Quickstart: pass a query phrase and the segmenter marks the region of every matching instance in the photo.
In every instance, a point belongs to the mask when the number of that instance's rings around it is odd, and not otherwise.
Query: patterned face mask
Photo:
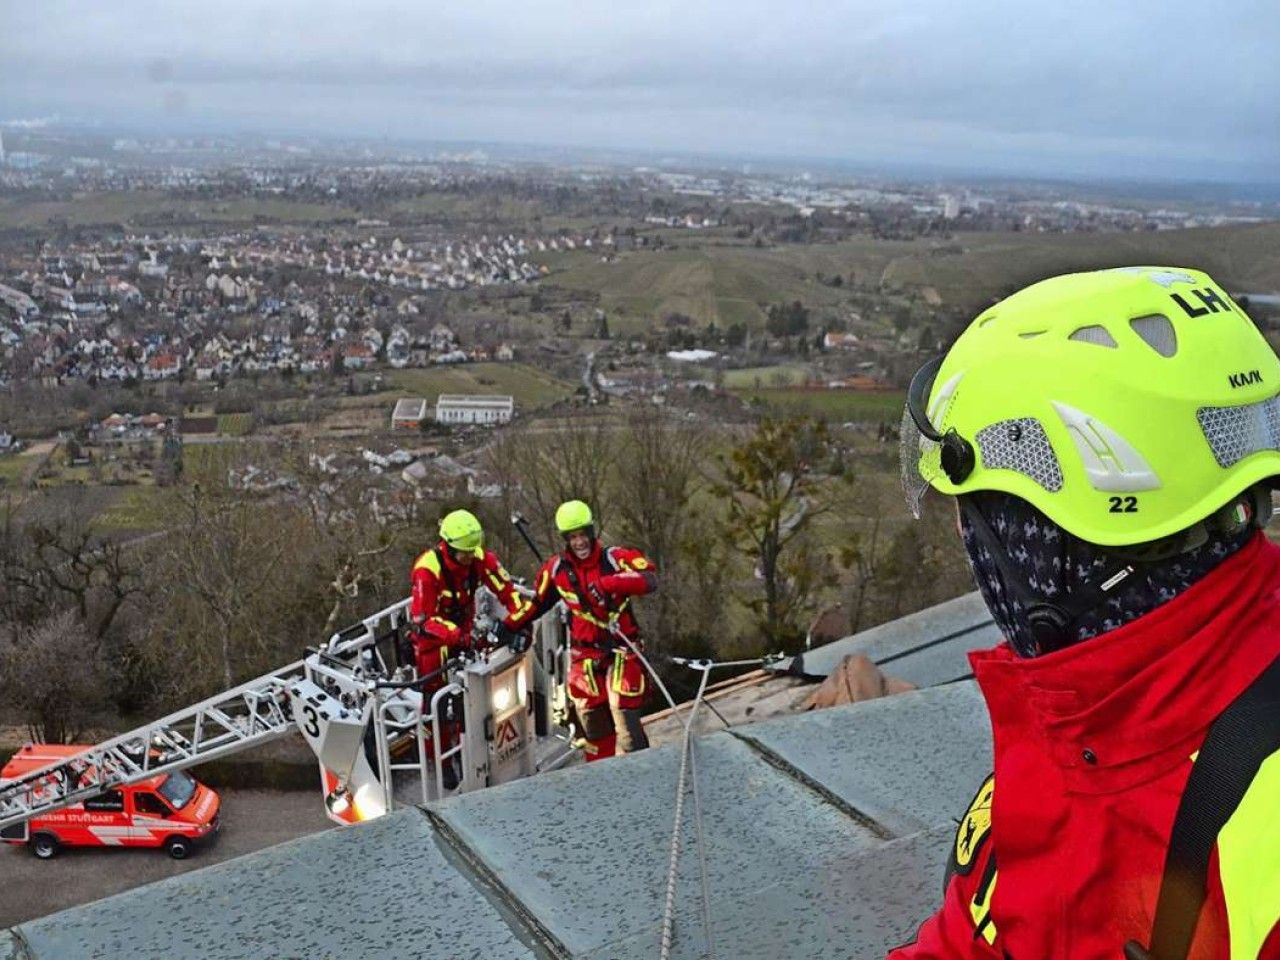
[[[1078,540],[1024,500],[1002,492],[982,491],[965,496],[987,521],[1009,558],[1004,567],[1011,576],[1023,576],[1022,584],[1008,588],[1001,568],[961,510],[961,531],[975,581],[998,626],[1020,657],[1035,657],[1106,632],[1138,618],[1179,595],[1251,539],[1255,531],[1249,528],[1231,535],[1212,534],[1201,546],[1166,560],[1135,565],[1135,572],[1100,604],[1075,616],[1072,632],[1065,641],[1048,650],[1035,638],[1018,597],[1025,594],[1053,603],[1063,603],[1068,596],[1092,593],[1127,562],[1104,547]]]

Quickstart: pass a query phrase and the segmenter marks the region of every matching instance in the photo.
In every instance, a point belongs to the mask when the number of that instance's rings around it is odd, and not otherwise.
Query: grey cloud
[[[1272,2],[1230,2],[1211,16],[1190,0],[1055,3],[927,0],[896,6],[871,2],[773,4],[757,0],[617,4],[564,0],[522,3],[476,0],[466,4],[363,4],[334,0],[153,4],[121,0],[109,4],[50,0],[18,5],[5,17],[15,26],[0,41],[0,83],[32,110],[95,112],[109,119],[181,113],[213,124],[247,122],[444,138],[552,141],[622,146],[831,155],[870,160],[929,153],[988,164],[1005,152],[1030,171],[1088,161],[1094,171],[1157,152],[1160,168],[1194,175],[1231,170],[1268,171],[1280,158],[1274,103],[1280,90],[1280,63],[1273,54],[1280,31]]]

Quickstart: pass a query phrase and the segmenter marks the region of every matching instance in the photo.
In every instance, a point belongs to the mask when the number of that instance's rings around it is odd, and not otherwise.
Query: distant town
[[[762,415],[812,414],[884,443],[894,437],[903,387],[922,356],[936,351],[985,305],[1023,280],[1033,279],[1037,258],[1090,265],[1110,257],[1180,260],[1183,239],[1208,230],[1227,236],[1267,224],[1280,210],[1261,201],[1198,196],[1126,197],[1117,189],[1026,183],[920,183],[738,165],[664,161],[518,159],[501,153],[286,139],[142,137],[69,128],[0,129],[0,451],[22,451],[0,480],[14,488],[175,484],[194,445],[235,445],[257,453],[228,476],[243,489],[293,482],[258,464],[266,445],[306,438],[323,468],[397,477],[419,499],[462,488],[471,496],[497,496],[500,487],[482,461],[489,428],[532,418],[560,418],[614,403],[663,405],[677,415],[715,424],[748,422]],[[1260,323],[1280,305],[1269,288],[1257,291]]]
[[[339,160],[316,156],[314,147],[267,141],[252,151],[255,162],[247,165],[244,145],[216,140],[66,137],[23,131],[0,146],[0,194],[9,209],[82,201],[88,211],[104,195],[206,202],[208,223],[165,224],[181,215],[142,208],[133,216],[51,216],[52,235],[28,241],[19,217],[0,253],[0,382],[215,380],[271,372],[289,376],[490,360],[511,361],[534,345],[488,330],[461,339],[447,322],[422,323],[433,292],[498,293],[555,284],[555,255],[577,251],[606,263],[623,253],[678,245],[678,231],[726,234],[761,243],[816,242],[862,235],[887,240],[938,238],[933,255],[948,254],[945,242],[964,232],[1068,233],[1166,230],[1260,222],[1267,213],[1256,205],[1210,211],[1195,203],[1182,208],[1046,196],[1040,188],[1000,193],[969,188],[822,182],[812,177],[650,169],[572,170],[534,164],[523,170],[476,155]],[[487,195],[553,199],[571,215],[575,197],[603,198],[620,217],[586,231],[559,226],[533,231],[455,229],[412,213],[415,199]],[[269,200],[310,205],[311,224],[272,223]],[[232,203],[269,202],[249,229],[224,229]],[[823,330],[819,348],[852,348],[857,331]],[[391,210],[380,216],[360,216],[372,197]],[[490,225],[501,228],[504,214],[495,203]],[[768,211],[774,227],[761,230],[759,210]],[[700,339],[693,329],[676,344]],[[608,320],[593,309],[594,325]]]

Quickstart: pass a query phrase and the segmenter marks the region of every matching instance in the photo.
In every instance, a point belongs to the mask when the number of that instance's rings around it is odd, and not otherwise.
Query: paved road
[[[92,849],[80,848],[66,849],[51,861],[38,861],[25,846],[0,843],[0,929],[28,920],[195,869],[330,827],[331,823],[325,816],[319,791],[291,792],[223,790],[223,825],[219,839],[186,861],[173,861],[161,850]]]

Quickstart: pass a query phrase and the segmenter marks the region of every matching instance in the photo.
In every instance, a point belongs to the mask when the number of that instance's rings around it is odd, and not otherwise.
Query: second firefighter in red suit
[[[568,501],[556,511],[556,525],[565,540],[565,550],[549,559],[537,574],[535,600],[523,611],[511,613],[504,626],[516,631],[563,601],[570,615],[570,666],[568,689],[582,728],[588,762],[649,747],[640,716],[647,694],[647,680],[642,663],[615,631],[640,646],[640,630],[631,608],[632,598],[653,592],[657,585],[655,565],[640,551],[624,547],[604,547],[597,538],[591,509],[583,501]]]

